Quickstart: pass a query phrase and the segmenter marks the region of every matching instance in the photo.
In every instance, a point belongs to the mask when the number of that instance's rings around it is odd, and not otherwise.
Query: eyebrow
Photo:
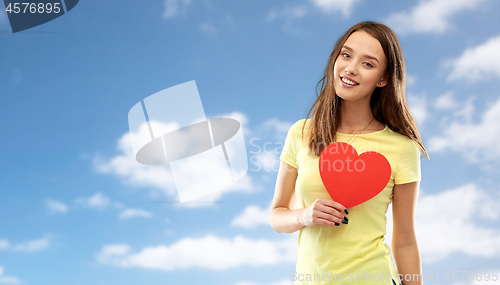
[[[379,63],[378,59],[376,57],[368,55],[363,55],[366,57],[374,60],[378,62],[376,63]],[[348,50],[353,51],[353,49],[348,46],[345,45],[342,47]]]

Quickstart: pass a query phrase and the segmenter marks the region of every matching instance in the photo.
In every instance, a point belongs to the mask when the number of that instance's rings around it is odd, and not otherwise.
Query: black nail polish
[[[345,222],[346,221],[350,221],[349,220],[347,217],[344,217]]]
[[[348,214],[348,210],[346,209],[343,211],[347,214]]]
[[[335,226],[339,226],[340,224],[339,223],[335,223]]]
[[[347,224],[348,224],[348,221],[344,220],[342,220],[342,223]]]

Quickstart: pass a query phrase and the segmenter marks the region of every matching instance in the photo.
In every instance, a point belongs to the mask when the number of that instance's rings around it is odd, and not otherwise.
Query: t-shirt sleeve
[[[408,138],[404,142],[400,152],[395,175],[395,184],[401,184],[408,183],[421,180],[420,152],[418,147],[416,143],[412,140]]]
[[[281,160],[298,169],[297,158],[297,154],[298,146],[296,138],[297,136],[296,132],[298,123],[294,123],[290,128],[288,132],[284,143],[282,152],[280,156]]]

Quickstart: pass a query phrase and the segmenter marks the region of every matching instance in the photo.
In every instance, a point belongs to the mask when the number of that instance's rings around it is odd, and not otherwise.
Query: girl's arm
[[[285,162],[281,161],[280,168],[278,173],[275,191],[270,213],[270,222],[272,227],[278,232],[292,233],[306,226],[322,225],[329,226],[339,226],[347,221],[345,215],[347,211],[345,207],[339,203],[329,199],[322,198],[318,198],[306,208],[294,209],[296,201],[295,189],[295,185],[298,175],[297,169]]]
[[[392,212],[393,210],[393,227],[392,250],[401,279],[404,285],[419,285],[423,284],[423,279],[420,254],[417,240],[415,232],[415,222],[416,210],[419,188],[419,181],[413,182],[394,186]],[[408,281],[404,280],[408,273],[407,279],[411,279]]]
[[[299,217],[304,209],[300,209],[294,210],[296,201],[295,190],[295,184],[298,174],[298,170],[285,162],[281,161],[276,183],[275,192],[271,207],[270,216],[270,222],[272,227],[278,232],[292,233],[300,229],[305,225],[300,224]]]

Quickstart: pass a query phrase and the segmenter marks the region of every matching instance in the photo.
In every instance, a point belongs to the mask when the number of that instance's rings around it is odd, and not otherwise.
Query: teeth
[[[355,83],[354,82],[343,77],[340,79],[345,83],[351,85],[355,85]]]

